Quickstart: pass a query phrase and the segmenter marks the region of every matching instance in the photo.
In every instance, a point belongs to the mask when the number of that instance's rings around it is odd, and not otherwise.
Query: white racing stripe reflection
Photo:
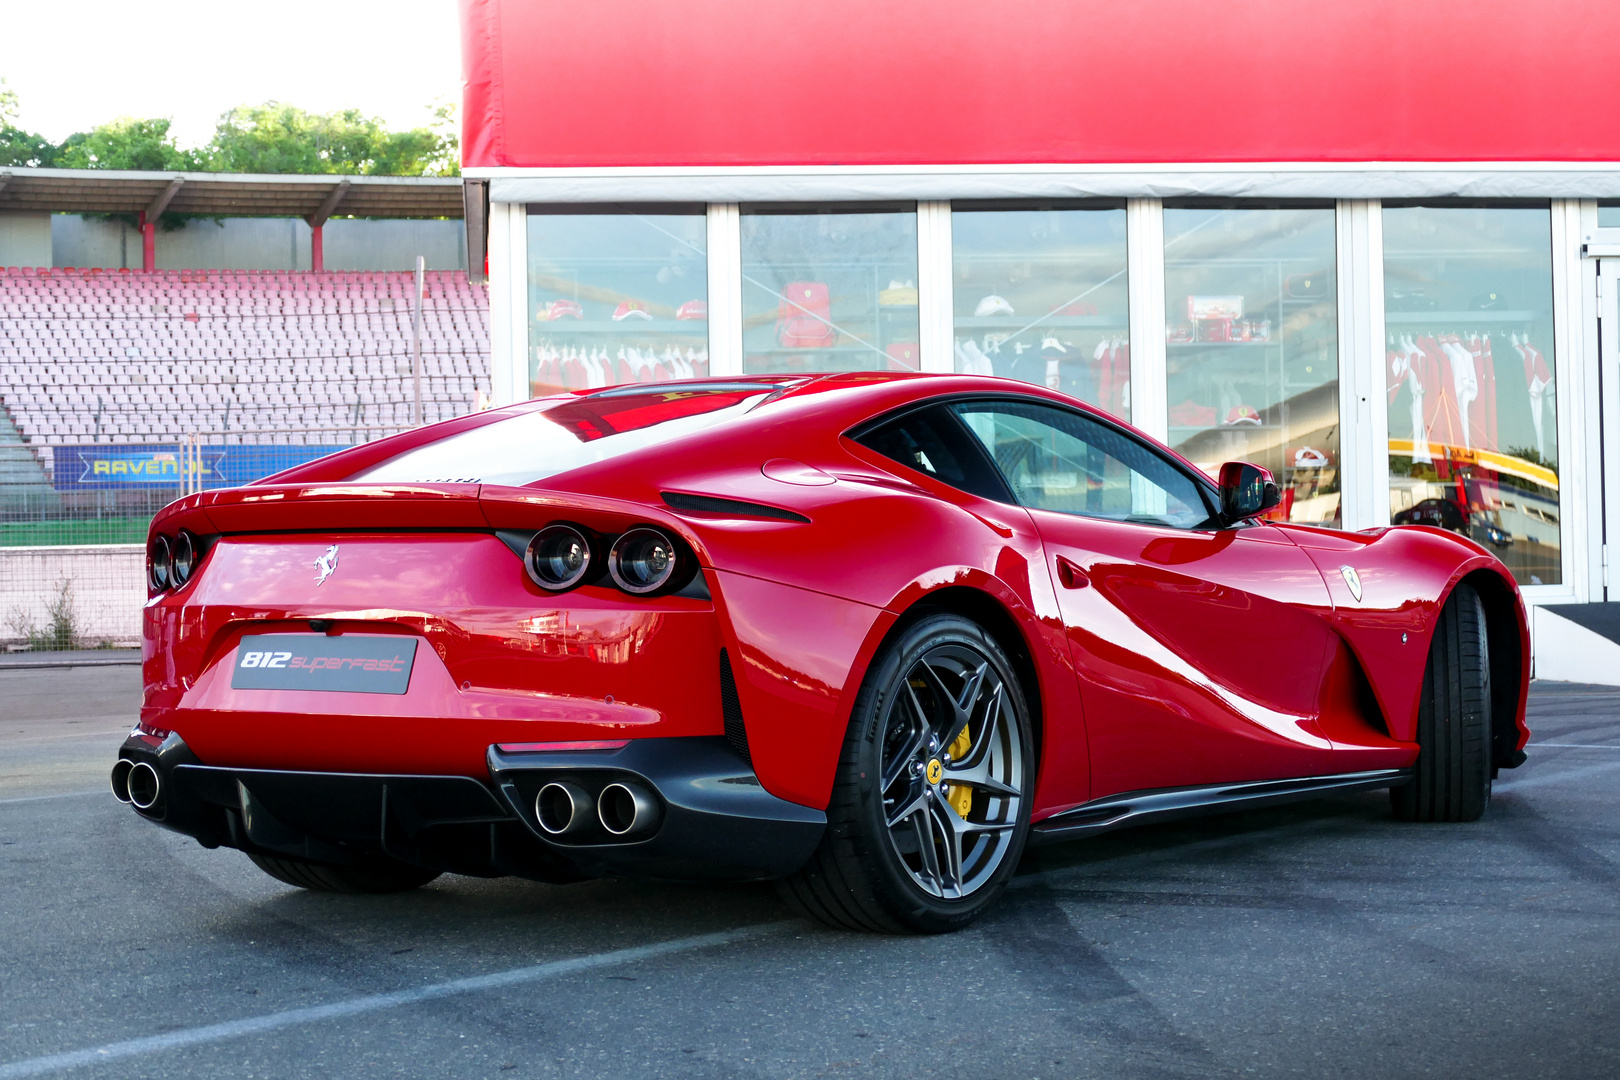
[[[308,1023],[344,1018],[453,996],[554,979],[594,969],[734,943],[794,924],[784,922],[763,924],[509,970],[388,993],[370,995],[309,1007],[289,1010],[123,1041],[93,1048],[37,1057],[0,1065],[0,1080],[31,1077],[179,1048],[243,1037]]]

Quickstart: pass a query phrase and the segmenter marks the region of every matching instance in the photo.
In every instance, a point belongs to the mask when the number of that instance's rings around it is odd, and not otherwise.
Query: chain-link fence
[[[150,520],[159,509],[185,494],[245,484],[337,451],[399,432],[403,426],[359,426],[192,433],[160,441],[32,446],[0,443],[0,639],[7,648],[72,648],[139,644],[139,611],[145,599],[144,546]]]

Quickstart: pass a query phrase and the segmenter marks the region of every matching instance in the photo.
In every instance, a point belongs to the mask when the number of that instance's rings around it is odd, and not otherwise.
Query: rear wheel
[[[827,834],[807,866],[781,883],[782,896],[800,913],[835,927],[885,932],[943,932],[966,926],[996,899],[1015,868],[1027,837],[1035,764],[1030,714],[1012,667],[1001,647],[976,624],[955,616],[939,615],[922,619],[884,649],[874,663],[857,700],[829,806]]]
[[[391,860],[360,866],[335,866],[249,853],[249,858],[265,873],[284,883],[312,891],[351,894],[383,894],[401,892],[420,887],[439,877],[441,872]]]
[[[1412,782],[1390,790],[1395,817],[1409,821],[1473,821],[1483,814],[1491,795],[1491,694],[1487,630],[1484,607],[1474,588],[1460,583],[1442,608],[1430,648],[1420,704],[1417,737],[1420,749]]]

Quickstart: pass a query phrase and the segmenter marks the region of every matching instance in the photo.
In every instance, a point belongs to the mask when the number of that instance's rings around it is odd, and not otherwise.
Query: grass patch
[[[150,517],[129,517],[37,522],[0,522],[0,547],[22,546],[145,543],[150,522]]]

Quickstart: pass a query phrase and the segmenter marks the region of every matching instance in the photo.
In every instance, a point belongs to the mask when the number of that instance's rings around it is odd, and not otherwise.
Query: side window
[[[1189,528],[1205,525],[1212,515],[1200,485],[1150,448],[1111,427],[1072,412],[1032,402],[990,401],[961,403],[951,406],[989,451],[1019,502],[1032,508],[1106,519]]]
[[[860,435],[856,441],[880,454],[957,489],[988,499],[1005,502],[1008,496],[1006,489],[956,420],[942,405],[911,412]]]

